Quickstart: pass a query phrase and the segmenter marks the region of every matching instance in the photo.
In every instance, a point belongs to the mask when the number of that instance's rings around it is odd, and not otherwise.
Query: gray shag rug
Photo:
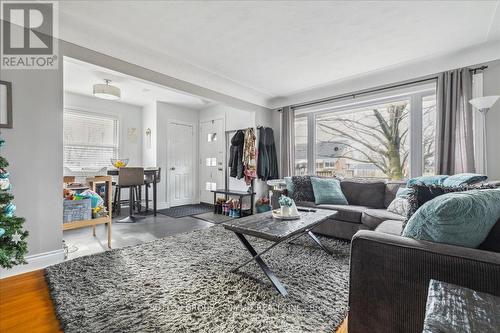
[[[255,263],[250,263],[238,273],[229,273],[230,269],[248,259],[249,255],[232,232],[224,230],[221,226],[214,226],[207,229],[176,235],[148,243],[75,259],[46,268],[46,277],[57,315],[65,332],[295,332],[334,332],[347,314],[349,263],[349,243],[323,237],[322,241],[336,252],[331,257],[313,244],[306,235],[296,240],[291,244],[283,243],[264,255],[264,259],[289,291],[287,298],[280,296]],[[268,246],[269,242],[250,237],[249,241],[260,251]]]

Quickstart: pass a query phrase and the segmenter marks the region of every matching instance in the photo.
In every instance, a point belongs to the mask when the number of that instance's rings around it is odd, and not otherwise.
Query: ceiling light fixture
[[[107,79],[103,80],[107,83],[103,84],[94,84],[93,87],[93,95],[99,98],[110,100],[116,100],[120,99],[121,95],[121,91],[118,87],[111,85],[110,84],[111,80]]]

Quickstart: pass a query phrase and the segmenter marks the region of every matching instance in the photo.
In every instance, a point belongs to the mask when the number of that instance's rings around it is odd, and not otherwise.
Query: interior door
[[[167,134],[167,149],[168,185],[167,193],[169,194],[169,198],[170,206],[177,206],[186,204],[190,204],[194,202],[194,184],[195,174],[194,161],[195,157],[194,146],[194,125],[171,122],[172,123],[168,123]]]
[[[213,195],[210,191],[213,189],[225,187],[224,179],[224,165],[225,147],[224,126],[223,119],[213,119],[215,120],[205,121],[200,123],[200,202],[213,203]]]

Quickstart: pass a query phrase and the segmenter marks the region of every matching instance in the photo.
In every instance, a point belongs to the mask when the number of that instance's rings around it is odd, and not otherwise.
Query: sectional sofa
[[[430,280],[434,279],[494,295],[500,297],[500,219],[495,225],[481,246],[475,249],[412,239],[400,236],[405,217],[386,211],[387,207],[394,199],[399,188],[405,186],[405,182],[375,182],[341,181],[341,188],[350,205],[316,205],[312,202],[297,202],[298,205],[336,210],[338,214],[332,219],[325,222],[315,230],[321,234],[351,240],[348,328],[349,333],[384,332],[421,333],[425,316],[427,294]],[[499,187],[500,182],[489,182]]]
[[[334,219],[328,220],[315,229],[316,233],[343,239],[350,240],[358,230],[380,230],[400,233],[405,216],[400,215],[389,212],[387,208],[394,199],[399,188],[407,186],[405,182],[387,182],[383,181],[373,182],[367,182],[352,180],[343,180],[341,183],[341,189],[350,205],[337,205],[323,204],[317,205],[313,202],[297,202],[298,206],[316,207],[316,208],[336,210],[338,212]]]

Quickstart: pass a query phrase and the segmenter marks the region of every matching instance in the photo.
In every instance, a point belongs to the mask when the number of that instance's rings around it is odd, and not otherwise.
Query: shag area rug
[[[79,258],[46,268],[46,277],[58,316],[65,332],[280,332],[334,332],[347,313],[349,263],[349,244],[334,239],[322,238],[323,242],[336,252],[331,257],[313,244],[306,235],[296,240],[293,244],[283,243],[264,255],[264,259],[289,291],[287,298],[280,296],[255,263],[250,263],[238,273],[229,273],[230,269],[248,259],[249,255],[232,232],[226,231],[220,225],[206,229],[164,238],[153,242]],[[259,250],[269,246],[269,242],[249,237],[249,241]]]
[[[177,218],[184,217],[209,212],[213,212],[214,206],[209,204],[202,203],[198,204],[191,204],[173,207],[166,209],[161,209],[156,212],[170,217]]]

